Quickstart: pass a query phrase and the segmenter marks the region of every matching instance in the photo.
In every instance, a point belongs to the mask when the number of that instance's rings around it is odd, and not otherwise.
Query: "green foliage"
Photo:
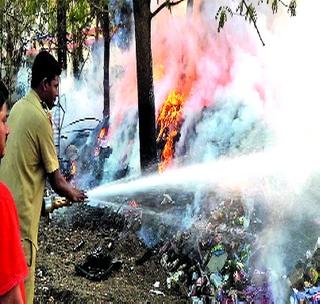
[[[68,21],[69,27],[72,29],[83,29],[91,25],[91,23],[93,20],[93,15],[88,1],[84,0],[77,0],[75,1],[71,1],[67,19]]]
[[[7,1],[0,0],[0,26],[1,30],[0,35],[0,77],[3,78],[9,89],[11,95],[15,89],[15,79],[17,72],[24,60],[24,54],[27,44],[30,43],[37,32],[43,31],[42,22],[44,14],[44,7],[47,1],[41,0],[36,1],[34,0],[27,0],[22,2],[15,0]]]
[[[73,65],[73,71],[75,76],[79,77],[85,62],[83,49],[87,49],[87,55],[89,55],[89,48],[85,45],[85,41],[87,38],[87,34],[86,30],[91,28],[95,15],[89,1],[85,0],[70,0],[67,13],[67,28],[70,33],[68,40],[71,44],[70,53],[72,59]]]
[[[277,13],[278,9],[278,0],[273,0],[271,5],[272,11],[274,14]]]
[[[218,20],[218,33],[223,28],[228,19],[228,14],[231,17],[233,17],[233,13],[230,7],[226,6],[220,6],[215,17],[216,20]]]
[[[296,0],[291,0],[289,4],[288,11],[288,13],[292,16],[296,16],[296,9],[297,5]]]
[[[256,23],[257,19],[257,14],[256,9],[253,5],[252,2],[247,8],[246,13],[245,11],[245,15],[244,17],[246,21],[252,22]]]
[[[272,11],[274,14],[278,12],[279,4],[279,3],[283,6],[288,8],[288,10],[287,10],[291,17],[292,16],[296,16],[296,9],[297,5],[296,0],[290,0],[289,4],[286,4],[284,1],[280,0],[267,0],[267,4],[271,4],[271,7]],[[259,0],[258,3],[259,4],[264,2],[263,0]]]
[[[57,27],[57,20],[56,16],[57,12],[57,0],[48,0],[46,4],[45,10],[46,12],[47,17],[43,22],[47,27],[47,32],[53,36],[55,35]],[[69,1],[65,0],[66,4],[66,8],[68,6],[68,2]]]
[[[244,1],[240,1],[236,10],[236,12],[237,12],[241,15],[245,14],[244,13],[245,6],[243,5],[245,4]]]
[[[218,32],[220,32],[223,27],[228,20],[228,16],[232,17],[235,15],[242,17],[249,23],[253,23],[256,30],[263,45],[264,43],[260,34],[257,24],[258,15],[257,14],[257,7],[263,4],[270,5],[272,10],[273,14],[277,14],[280,5],[287,8],[288,13],[292,16],[296,16],[296,9],[297,5],[296,0],[290,0],[290,4],[286,4],[283,0],[258,0],[255,5],[249,0],[238,0],[238,4],[234,13],[231,8],[227,6],[220,6],[216,15],[215,18],[218,22]]]

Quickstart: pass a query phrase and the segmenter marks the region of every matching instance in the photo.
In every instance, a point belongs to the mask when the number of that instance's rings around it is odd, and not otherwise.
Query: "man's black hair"
[[[45,51],[41,51],[35,58],[32,68],[31,88],[36,89],[43,79],[46,78],[49,83],[57,76],[61,75],[61,68],[58,62],[57,61],[49,52]]]
[[[4,81],[0,80],[0,109],[2,108],[3,104],[7,101],[9,94],[9,92],[7,88],[3,82]]]

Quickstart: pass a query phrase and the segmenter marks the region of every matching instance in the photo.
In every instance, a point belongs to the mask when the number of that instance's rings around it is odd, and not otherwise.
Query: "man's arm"
[[[20,287],[19,285],[15,285],[13,288],[6,293],[4,295],[0,296],[0,303],[7,304],[11,303],[14,304],[22,304],[24,303],[23,300]]]
[[[73,188],[65,179],[61,173],[59,169],[58,169],[53,172],[48,174],[49,180],[50,183],[54,191],[60,195],[65,197],[71,201],[75,201],[82,202],[84,201],[86,197],[85,192],[76,188]]]

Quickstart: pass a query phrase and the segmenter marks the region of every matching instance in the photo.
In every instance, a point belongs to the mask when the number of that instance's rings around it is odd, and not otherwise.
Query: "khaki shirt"
[[[59,167],[56,151],[53,140],[53,132],[51,122],[47,111],[42,107],[40,99],[35,91],[31,90],[27,95],[15,104],[10,112],[8,122],[10,133],[8,138],[5,156],[2,160],[0,167],[0,180],[6,184],[12,192],[17,207],[21,229],[22,238],[31,240],[37,249],[37,240],[39,223],[45,184],[46,174],[56,171]]]

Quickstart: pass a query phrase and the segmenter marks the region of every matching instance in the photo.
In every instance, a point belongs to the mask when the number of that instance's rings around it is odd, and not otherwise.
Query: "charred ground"
[[[182,226],[188,212],[187,201],[193,200],[193,196],[177,196],[166,194],[159,196],[150,194],[132,199],[119,198],[112,208],[107,204],[94,207],[87,205],[74,205],[53,212],[50,220],[43,218],[40,225],[39,246],[36,275],[36,303],[239,303],[276,303],[271,286],[272,273],[260,263],[263,249],[259,244],[257,237],[263,229],[267,215],[263,207],[257,203],[249,212],[241,196],[237,195],[222,199],[211,193],[201,198],[201,206],[197,213],[190,213],[192,225]],[[287,286],[287,293],[291,287],[301,291],[294,294],[295,299],[308,299],[317,295],[320,282],[319,267],[320,247],[318,243],[314,250],[305,258],[299,259],[295,267],[285,276],[280,278],[282,286]]]
[[[37,259],[36,282],[36,303],[188,303],[186,291],[182,290],[165,290],[166,272],[161,266],[157,257],[140,241],[135,232],[137,223],[135,221],[129,222],[121,215],[108,208],[95,208],[77,205],[55,211],[50,220],[43,218],[40,225],[39,240],[39,250]],[[97,279],[93,281],[76,273],[75,265],[83,265],[90,255],[99,251],[116,261],[121,261],[121,267],[113,270],[101,280]],[[161,284],[157,290],[164,292],[165,296],[153,294],[149,291],[155,289],[154,284],[157,280]]]

